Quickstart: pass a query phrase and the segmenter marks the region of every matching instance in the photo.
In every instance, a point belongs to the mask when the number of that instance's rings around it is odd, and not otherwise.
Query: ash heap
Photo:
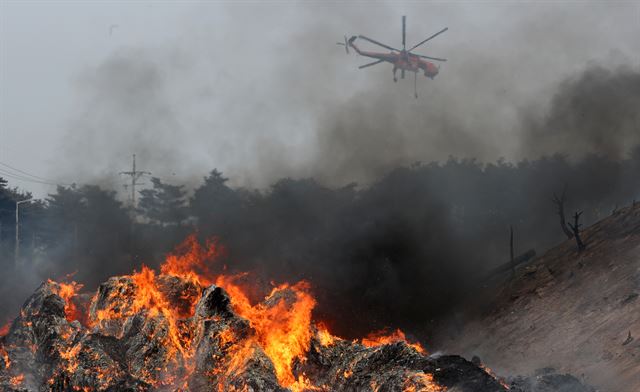
[[[45,281],[24,304],[18,317],[6,328],[0,341],[0,390],[5,391],[470,391],[505,391],[510,388],[480,364],[452,355],[429,356],[419,344],[408,342],[401,330],[385,335],[378,333],[357,341],[345,340],[331,335],[326,328],[313,322],[311,316],[315,302],[305,282],[276,286],[262,302],[252,304],[242,285],[244,275],[212,275],[205,262],[216,257],[220,249],[213,241],[202,247],[192,235],[162,265],[159,274],[146,266],[129,276],[114,277],[103,283],[95,294],[80,294],[81,284]]]

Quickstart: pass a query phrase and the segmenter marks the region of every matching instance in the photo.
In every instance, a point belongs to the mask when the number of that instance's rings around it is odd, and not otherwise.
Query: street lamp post
[[[16,216],[15,238],[15,253],[14,251],[15,259],[15,265],[18,266],[19,264],[19,246],[20,248],[19,241],[20,241],[19,234],[19,208],[20,204],[28,202],[32,200],[32,198],[31,198],[19,201],[16,202],[15,218]]]

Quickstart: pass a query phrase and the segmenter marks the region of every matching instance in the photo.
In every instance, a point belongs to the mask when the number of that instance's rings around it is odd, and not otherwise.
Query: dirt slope
[[[574,240],[567,241],[548,251],[530,264],[517,271],[515,277],[502,285],[490,302],[484,301],[482,308],[491,310],[464,322],[457,328],[443,328],[445,332],[435,340],[446,351],[457,352],[469,357],[476,354],[499,375],[531,373],[536,369],[551,366],[561,371],[573,374],[603,391],[640,391],[640,202],[634,206],[625,208],[586,229],[583,236],[588,249],[578,254]]]

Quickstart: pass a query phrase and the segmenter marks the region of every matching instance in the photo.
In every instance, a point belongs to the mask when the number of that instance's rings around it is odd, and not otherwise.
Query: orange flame
[[[169,323],[169,334],[171,353],[176,350],[186,357],[190,357],[189,346],[189,340],[184,338],[178,325],[178,321],[180,317],[177,311],[169,302],[157,286],[155,272],[144,265],[140,272],[132,275],[133,281],[137,289],[132,306],[131,312],[135,314],[143,310],[147,311],[148,316],[153,317],[162,316]]]
[[[290,285],[286,283],[274,288],[262,304],[252,305],[245,291],[238,285],[237,280],[244,275],[229,276],[221,275],[214,279],[212,274],[205,262],[222,254],[223,250],[216,241],[208,241],[204,248],[200,246],[195,235],[191,235],[178,247],[176,252],[168,256],[161,268],[163,274],[175,276],[200,285],[210,285],[214,280],[216,285],[224,288],[229,294],[232,305],[237,314],[248,320],[251,326],[256,332],[255,342],[263,349],[274,365],[278,380],[284,387],[298,388],[302,385],[307,386],[306,382],[295,379],[292,370],[294,359],[302,360],[309,348],[311,337],[311,312],[315,305],[315,301],[309,293],[309,284],[303,281]],[[231,368],[242,366],[253,353],[252,344],[248,344],[246,348],[235,352]],[[264,305],[271,302],[271,306]]]
[[[341,339],[332,335],[324,325],[318,324],[314,330],[311,317],[316,301],[310,293],[310,285],[305,280],[292,285],[287,283],[275,286],[263,301],[253,305],[248,295],[250,291],[241,285],[241,281],[247,275],[214,275],[209,264],[225,252],[216,240],[207,241],[203,247],[193,233],[168,256],[160,268],[160,275],[146,266],[126,277],[114,278],[106,302],[107,308],[96,309],[88,323],[91,327],[121,320],[142,312],[148,317],[162,319],[166,324],[166,335],[162,335],[171,361],[179,361],[184,372],[180,376],[169,374],[158,380],[145,370],[145,380],[153,384],[171,385],[179,390],[188,390],[187,380],[195,365],[194,338],[198,332],[193,330],[193,324],[189,324],[199,298],[199,294],[204,287],[214,284],[225,289],[229,296],[234,312],[248,321],[253,331],[249,338],[238,341],[234,331],[229,328],[222,330],[218,335],[220,347],[229,347],[227,353],[229,359],[224,368],[215,368],[211,375],[232,375],[242,371],[258,349],[262,350],[272,362],[279,383],[291,391],[320,390],[325,387],[315,386],[305,374],[294,375],[293,369],[297,362],[305,362],[314,333],[319,343],[326,347]],[[402,341],[421,353],[425,351],[419,343],[409,343],[404,333],[399,329],[389,333],[382,331],[374,332],[360,342],[364,345],[371,347]],[[75,282],[57,284],[57,292],[65,301],[65,314],[68,321],[81,319],[81,314],[72,300],[83,286]],[[194,288],[195,294],[183,293],[179,299],[190,309],[181,308],[169,299],[161,283],[168,277],[175,277]],[[75,359],[81,346],[76,344],[60,352],[61,358],[66,361],[66,371],[73,372],[78,366]],[[425,377],[430,375],[411,375],[412,379],[421,379],[424,385],[432,386]],[[218,384],[217,388],[221,390],[235,390],[235,386]],[[108,383],[109,374],[100,374],[99,378]],[[343,372],[346,379],[352,375],[351,370]],[[97,293],[92,302],[96,304],[99,298]],[[407,390],[418,384],[414,381]],[[372,389],[377,389],[377,385],[372,385]],[[426,389],[433,392],[439,389]]]
[[[331,345],[334,344],[336,339],[340,339],[331,334],[325,324],[321,323],[317,323],[317,336],[319,341],[322,346],[326,347]]]
[[[0,345],[0,357],[2,357],[4,364],[5,369],[7,369],[11,366],[11,362],[8,354],[4,347]]]
[[[66,363],[65,370],[70,373],[74,373],[78,366],[77,357],[80,351],[81,347],[78,343],[66,350],[62,350],[59,352],[60,356]]]
[[[407,375],[403,387],[403,392],[441,392],[445,390],[442,386],[438,385],[434,380],[432,374],[428,374],[420,372]]]
[[[292,372],[294,360],[303,360],[310,345],[311,335],[311,313],[316,302],[308,292],[309,286],[307,282],[302,281],[292,286],[286,283],[274,288],[262,304],[252,305],[244,291],[235,282],[237,277],[219,276],[215,284],[224,288],[229,293],[234,310],[242,317],[247,319],[252,327],[256,332],[256,341],[273,362],[279,383],[294,390],[309,386],[303,379],[296,380]]]
[[[9,381],[12,386],[16,387],[22,384],[24,380],[24,374],[19,374],[19,375],[12,377],[11,377]]]
[[[0,338],[8,334],[8,333],[10,329],[11,322],[7,322],[6,324],[1,327],[0,328]]]
[[[399,342],[405,342],[409,346],[413,348],[418,352],[423,354],[427,353],[420,343],[416,342],[409,342],[407,339],[405,334],[400,329],[396,329],[396,330],[390,333],[385,329],[377,331],[371,333],[366,337],[361,340],[361,344],[368,347],[375,347],[388,344]]]
[[[213,239],[207,240],[205,247],[200,245],[195,234],[191,234],[179,245],[174,252],[168,255],[160,270],[162,274],[179,277],[192,283],[202,286],[209,286],[213,281],[213,275],[208,266],[207,261],[212,260],[224,254],[224,248],[218,244],[217,240]]]
[[[505,380],[497,376],[493,371],[493,370],[484,364],[481,363],[480,366],[486,373],[499,383],[506,389],[509,390],[511,389],[509,385],[507,384]]]
[[[72,280],[70,283],[56,282],[49,279],[48,282],[58,288],[56,294],[60,296],[65,302],[65,313],[66,319],[70,322],[76,320],[81,320],[84,318],[82,312],[78,309],[76,305],[71,299],[76,296],[83,286],[83,285]]]
[[[111,307],[96,310],[95,319],[90,321],[92,325],[102,325],[106,322],[125,318],[144,311],[149,318],[162,318],[167,324],[166,340],[162,343],[167,347],[168,353],[167,357],[171,360],[180,362],[184,366],[186,371],[184,375],[178,379],[173,375],[169,375],[159,382],[164,385],[175,385],[175,383],[184,383],[193,370],[193,365],[190,360],[194,354],[191,345],[191,336],[183,321],[186,316],[166,298],[160,287],[155,271],[143,265],[141,270],[129,276],[133,284],[135,291],[132,296],[132,301],[128,307],[117,301],[129,289],[123,281],[116,283],[116,290],[110,293],[110,297],[113,301],[108,302]],[[151,375],[145,375],[146,381],[153,383],[155,381]],[[191,309],[195,306],[196,298],[188,298],[192,300]]]

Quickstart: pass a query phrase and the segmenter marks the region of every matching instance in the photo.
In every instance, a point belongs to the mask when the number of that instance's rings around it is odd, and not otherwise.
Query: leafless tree
[[[573,236],[575,237],[579,253],[587,248],[581,239],[580,234],[580,227],[583,225],[579,223],[579,219],[581,215],[583,212],[581,211],[579,212],[575,212],[574,217],[574,222],[572,225],[570,222],[569,226],[573,232]]]
[[[563,231],[567,237],[569,239],[573,238],[574,235],[567,225],[565,218],[564,207],[564,203],[566,199],[566,183],[560,197],[559,197],[554,193],[552,201],[556,204],[557,208],[557,214],[559,215],[561,227]]]

